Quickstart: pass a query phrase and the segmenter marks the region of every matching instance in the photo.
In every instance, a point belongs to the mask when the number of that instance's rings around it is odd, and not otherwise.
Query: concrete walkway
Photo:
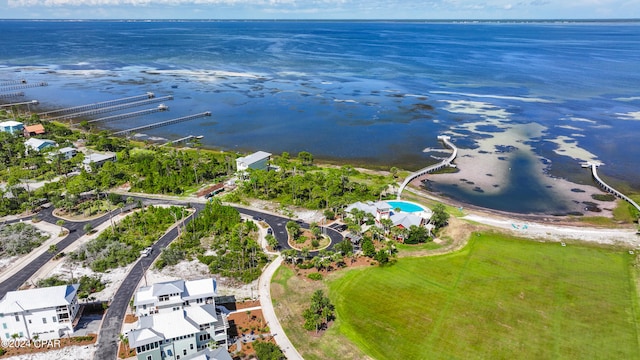
[[[282,263],[282,258],[280,255],[272,261],[263,272],[259,280],[259,296],[262,309],[263,315],[276,342],[283,352],[288,360],[303,360],[303,358],[294,347],[286,335],[275,313],[270,294],[270,284],[272,276]]]

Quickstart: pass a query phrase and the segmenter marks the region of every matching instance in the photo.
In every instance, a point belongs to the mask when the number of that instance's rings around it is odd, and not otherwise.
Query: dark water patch
[[[494,125],[486,124],[488,125],[480,125],[476,126],[476,130],[479,131],[483,132],[496,133],[500,133],[504,132],[504,129]]]
[[[473,188],[473,191],[476,192],[480,193],[484,193],[484,190],[481,188],[476,186],[476,187]]]
[[[413,104],[412,107],[414,111],[432,111],[434,110],[434,106],[429,104],[421,103],[416,103],[418,104]]]
[[[501,160],[506,161],[509,159],[507,157],[501,156],[497,158],[499,159],[497,160]]]
[[[518,148],[514,146],[508,145],[495,145],[494,148],[496,149],[496,153],[510,153],[515,151],[519,149]]]
[[[571,191],[575,193],[584,193],[585,191],[585,190],[577,188],[572,188]]]
[[[486,173],[488,174],[484,174],[489,177],[493,177],[493,174],[489,173]]]
[[[536,159],[516,153],[514,157],[510,162],[511,171],[509,171],[507,179],[500,192],[496,194],[488,194],[462,188],[448,184],[440,184],[435,181],[428,185],[433,191],[437,191],[460,201],[484,207],[505,211],[520,213],[548,213],[565,214],[570,211],[569,205],[549,192],[544,184],[540,182],[539,175],[534,173]]]

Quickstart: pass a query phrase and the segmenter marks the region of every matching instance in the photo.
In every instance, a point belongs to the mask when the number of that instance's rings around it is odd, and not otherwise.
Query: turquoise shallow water
[[[560,151],[557,138],[593,154],[606,165],[601,172],[613,183],[640,189],[637,136],[640,132],[640,51],[640,27],[638,23],[483,23],[470,24],[406,22],[218,22],[0,21],[0,81],[22,79],[49,82],[48,87],[24,89],[25,98],[40,100],[39,110],[78,105],[153,92],[158,96],[174,95],[167,112],[104,124],[104,128],[120,130],[210,110],[213,116],[151,130],[146,134],[169,139],[201,134],[206,147],[242,152],[264,150],[272,153],[310,151],[316,158],[358,165],[367,164],[387,168],[392,166],[413,170],[436,162],[443,154],[425,150],[443,148],[435,136],[450,134],[459,148],[478,149],[478,140],[498,135],[514,125],[537,123],[545,130],[525,142],[544,163],[547,174],[589,184],[590,176],[571,155]],[[491,195],[463,192],[449,185],[433,184],[431,188],[463,201],[510,211],[561,212],[544,188],[511,178],[506,194]],[[533,171],[532,164],[512,164],[527,167],[523,172]],[[513,202],[520,197],[528,201]]]

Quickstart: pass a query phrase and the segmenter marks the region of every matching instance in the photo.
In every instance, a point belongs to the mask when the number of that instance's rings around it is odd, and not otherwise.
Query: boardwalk
[[[159,104],[156,108],[147,109],[133,112],[129,113],[115,115],[101,118],[87,121],[88,125],[89,124],[101,122],[114,121],[132,118],[135,117],[142,116],[158,112],[168,111],[169,107],[163,104]]]
[[[597,162],[587,162],[582,164],[582,167],[586,168],[591,167],[593,177],[600,187],[604,190],[628,202],[633,206],[640,212],[640,206],[629,197],[616,190],[612,187],[607,184],[598,176],[597,171],[597,167],[604,164]]]
[[[156,98],[151,98],[143,100],[130,102],[108,106],[106,106],[80,112],[76,112],[57,116],[48,118],[50,120],[68,120],[76,118],[96,115],[96,114],[112,112],[134,107],[142,106],[165,101],[174,100],[172,95],[165,96]]]
[[[442,141],[443,141],[446,146],[450,147],[453,151],[450,156],[446,159],[436,164],[427,167],[417,171],[409,175],[404,181],[401,185],[398,191],[397,199],[400,199],[403,191],[406,186],[412,181],[416,178],[421,176],[441,169],[448,166],[454,166],[452,163],[457,156],[458,148],[450,142],[450,137],[445,135],[441,135],[437,138]]]
[[[130,133],[145,130],[156,128],[173,124],[177,123],[191,120],[207,116],[211,116],[211,112],[204,112],[202,113],[194,114],[174,119],[158,122],[151,124],[141,126],[120,131],[113,133],[113,135],[126,135]]]
[[[151,92],[147,92],[146,94],[139,95],[123,98],[88,104],[66,108],[44,112],[37,114],[40,116],[54,116],[76,112],[95,109],[114,105],[124,103],[145,99],[150,99],[155,97],[155,94]]]

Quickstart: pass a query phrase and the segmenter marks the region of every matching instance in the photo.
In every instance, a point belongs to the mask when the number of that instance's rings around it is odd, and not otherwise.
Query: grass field
[[[564,247],[556,243],[541,243],[514,239],[491,233],[473,235],[466,247],[461,251],[443,256],[399,259],[394,266],[362,268],[343,272],[329,282],[330,298],[336,306],[338,320],[335,331],[347,337],[368,355],[376,359],[640,359],[638,299],[636,285],[635,255],[619,250],[573,245]]]

